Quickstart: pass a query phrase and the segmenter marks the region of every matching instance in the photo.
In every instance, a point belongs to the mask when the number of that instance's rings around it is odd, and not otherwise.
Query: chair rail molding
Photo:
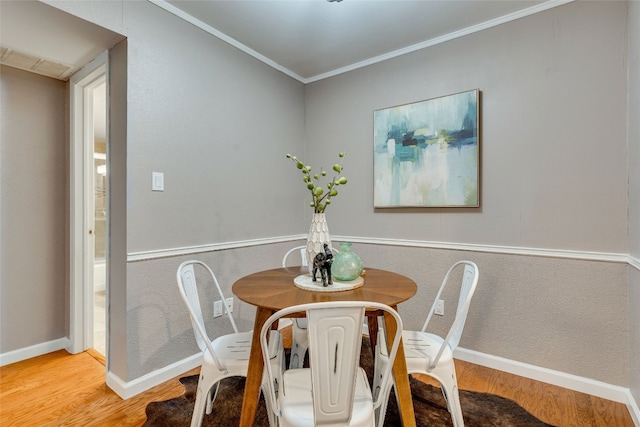
[[[473,244],[450,242],[444,242],[366,237],[332,235],[332,240],[367,244],[449,250],[516,255],[587,260],[620,263],[626,263],[640,271],[640,261],[629,254],[619,253],[584,251],[575,251],[559,249],[532,248],[508,246]],[[269,238],[217,243],[186,247],[164,249],[134,252],[128,254],[128,262],[135,262],[210,252],[294,241],[305,240],[308,235],[305,234]]]
[[[134,252],[128,253],[127,262],[135,262],[189,255],[223,250],[234,249],[278,243],[293,241],[302,239],[306,239],[306,235],[297,235],[293,236],[289,236],[270,238],[249,240],[230,242],[215,243],[203,245],[184,247],[163,249]]]

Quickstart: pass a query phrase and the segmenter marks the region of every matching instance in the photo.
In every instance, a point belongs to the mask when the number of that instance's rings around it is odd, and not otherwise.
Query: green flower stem
[[[335,173],[327,185],[327,191],[325,191],[320,182],[321,177],[325,177],[328,173],[322,168],[320,174],[311,175],[312,166],[306,165],[295,156],[288,154],[285,156],[295,162],[296,166],[303,174],[303,180],[312,197],[310,204],[314,209],[314,213],[321,213],[325,211],[327,206],[331,203],[332,197],[338,196],[338,191],[335,187],[347,184],[347,178],[339,175],[343,170],[343,165],[338,163],[334,164],[332,168]],[[345,154],[341,152],[338,156],[342,159]]]

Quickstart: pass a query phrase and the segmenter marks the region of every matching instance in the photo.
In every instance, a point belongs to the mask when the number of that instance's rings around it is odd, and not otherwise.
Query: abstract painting
[[[479,207],[479,170],[480,166],[479,99],[480,91],[476,89],[446,96],[374,111],[374,208],[409,207]]]

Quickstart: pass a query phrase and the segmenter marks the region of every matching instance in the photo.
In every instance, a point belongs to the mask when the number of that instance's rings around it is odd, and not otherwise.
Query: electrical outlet
[[[228,312],[231,313],[233,312],[233,297],[229,297],[225,299],[227,300],[226,301]]]
[[[440,299],[439,299],[436,304],[435,310],[435,314],[438,315],[444,316],[444,300]]]
[[[222,301],[220,300],[214,302],[214,318],[222,316],[223,312],[223,308]]]

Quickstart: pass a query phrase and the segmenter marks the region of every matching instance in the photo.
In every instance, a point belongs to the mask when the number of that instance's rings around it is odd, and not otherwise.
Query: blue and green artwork
[[[479,89],[465,92],[413,103],[374,111],[374,207],[479,207]]]

